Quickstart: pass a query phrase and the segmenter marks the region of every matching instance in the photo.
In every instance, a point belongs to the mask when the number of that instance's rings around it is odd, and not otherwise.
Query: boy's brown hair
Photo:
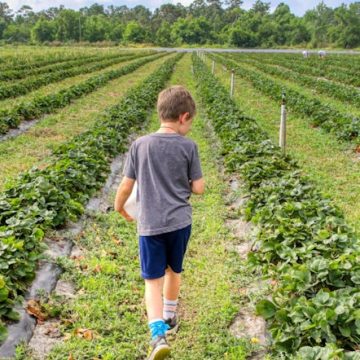
[[[157,104],[157,109],[160,120],[177,121],[180,115],[187,112],[190,114],[190,118],[194,118],[196,111],[196,106],[194,101],[189,91],[182,86],[176,85],[165,89],[159,93]]]

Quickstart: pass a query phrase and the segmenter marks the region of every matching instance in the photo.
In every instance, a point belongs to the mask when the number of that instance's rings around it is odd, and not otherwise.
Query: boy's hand
[[[117,212],[119,212],[121,216],[125,218],[126,221],[131,222],[135,220],[123,209],[121,209]]]

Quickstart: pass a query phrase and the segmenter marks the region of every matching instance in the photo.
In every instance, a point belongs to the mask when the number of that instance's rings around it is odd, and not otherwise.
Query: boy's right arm
[[[191,190],[193,194],[200,195],[204,193],[205,189],[205,183],[202,174],[201,166],[197,146],[194,142],[194,146],[190,162],[189,173],[190,182]]]
[[[124,210],[124,206],[127,200],[130,196],[135,182],[135,180],[124,176],[118,188],[115,199],[114,205],[115,211],[119,212],[127,221],[133,221],[134,219]]]
[[[205,183],[203,178],[201,178],[194,181],[191,181],[191,189],[192,193],[197,195],[201,195],[204,193],[205,189]]]

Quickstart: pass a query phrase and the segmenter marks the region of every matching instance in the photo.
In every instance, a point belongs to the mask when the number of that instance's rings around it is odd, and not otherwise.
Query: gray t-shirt
[[[191,188],[189,180],[196,180],[202,178],[202,173],[196,143],[183,136],[176,134],[153,133],[139,138],[132,143],[124,167],[123,175],[137,180],[138,231],[139,235],[146,236],[161,234],[181,229],[191,224],[192,220],[192,210],[188,200],[191,194]]]

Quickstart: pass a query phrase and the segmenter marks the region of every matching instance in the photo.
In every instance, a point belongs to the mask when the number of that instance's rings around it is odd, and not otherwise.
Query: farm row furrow
[[[53,162],[43,170],[33,170],[23,174],[14,185],[3,193],[0,197],[0,237],[1,241],[0,280],[0,313],[2,318],[16,319],[17,315],[13,310],[13,306],[34,275],[34,271],[42,250],[41,240],[43,239],[45,230],[62,225],[68,220],[73,220],[83,212],[83,206],[89,198],[100,186],[104,181],[109,170],[109,161],[116,155],[126,150],[127,138],[130,132],[142,125],[146,119],[149,111],[153,106],[159,92],[171,74],[175,64],[183,54],[179,54],[166,61],[160,68],[129,92],[119,104],[109,109],[99,120],[92,129],[76,137],[56,150],[53,156]],[[5,338],[5,326],[0,325],[0,334]]]
[[[245,206],[244,215],[258,227],[254,237],[253,251],[249,255],[249,263],[253,269],[261,270],[266,276],[275,280],[271,300],[265,299],[258,302],[257,310],[268,322],[272,338],[272,349],[277,353],[281,353],[288,358],[294,353],[302,359],[311,359],[325,352],[331,355],[337,354],[339,359],[356,359],[360,328],[360,314],[357,309],[360,305],[360,267],[359,263],[360,249],[358,236],[347,224],[342,213],[329,198],[324,198],[319,189],[302,174],[294,160],[282,153],[280,149],[269,141],[267,135],[257,124],[255,120],[244,115],[229,96],[228,92],[211,74],[209,70],[200,59],[194,56],[194,70],[198,85],[198,90],[213,126],[221,141],[228,171],[239,173],[243,182],[243,190],[248,193],[249,199]]]
[[[305,59],[301,56],[284,56],[286,57],[279,56],[279,58],[287,59],[292,62],[304,63],[311,67],[316,67],[321,70],[322,69],[326,71],[338,71],[346,73],[349,75],[356,75],[356,72],[360,70],[360,58],[358,55],[354,56],[341,56],[327,55],[324,59],[320,59],[317,57],[311,56]]]
[[[53,64],[46,66],[38,68],[34,68],[22,70],[14,70],[2,71],[0,74],[0,80],[4,81],[0,84],[5,87],[6,81],[22,79],[27,77],[44,74],[50,74],[55,72],[62,71],[86,64],[90,65],[95,62],[109,60],[123,57],[126,58],[132,56],[136,57],[136,54],[129,52],[130,53],[125,53],[98,55],[83,56],[74,60],[66,61],[62,63]],[[150,52],[143,52],[144,56],[146,54],[150,55]],[[141,56],[141,52],[139,55]]]
[[[314,126],[320,126],[333,134],[343,141],[352,141],[359,142],[360,128],[360,118],[347,114],[342,113],[330,105],[324,104],[320,101],[312,97],[304,95],[295,90],[288,87],[281,83],[273,80],[255,70],[251,70],[230,59],[217,55],[210,55],[215,59],[229,68],[234,68],[237,75],[250,80],[254,87],[274,100],[280,103],[282,98],[282,94],[285,90],[287,104],[290,109],[303,116],[309,118]]]
[[[314,62],[308,62],[308,59],[298,59],[294,60],[281,57],[273,56],[275,57],[267,57],[261,58],[261,61],[265,62],[269,64],[278,65],[285,68],[299,72],[299,73],[313,76],[317,78],[323,78],[344,84],[350,85],[356,87],[360,87],[360,82],[357,70],[352,71],[348,69],[328,67],[322,64],[318,64]],[[258,59],[258,57],[250,56],[251,59]],[[241,58],[240,56],[237,58]]]
[[[264,63],[261,58],[255,59],[236,58],[232,57],[236,60],[242,63],[250,64],[266,74],[272,75],[281,79],[290,80],[309,88],[310,90],[315,89],[319,92],[329,96],[360,108],[360,90],[348,86],[309,76],[299,71],[281,68],[281,69],[273,65]]]
[[[50,360],[64,359],[71,355],[74,359],[97,358],[112,360],[129,360],[145,358],[148,348],[149,337],[146,320],[144,322],[144,306],[143,301],[144,283],[139,273],[138,245],[136,239],[136,227],[134,223],[128,223],[114,211],[103,211],[106,206],[102,209],[93,209],[86,227],[80,236],[75,239],[76,248],[74,255],[66,263],[63,280],[71,279],[75,289],[82,289],[69,299],[60,298],[61,314],[54,319],[66,341],[61,338],[46,357]],[[192,93],[197,105],[197,115],[192,125],[191,138],[198,144],[207,190],[203,196],[191,198],[193,210],[193,230],[187,253],[180,302],[181,329],[175,337],[168,337],[173,359],[231,359],[244,360],[246,355],[254,347],[248,339],[238,339],[229,334],[228,327],[242,305],[239,295],[238,284],[243,280],[248,281],[249,273],[239,269],[244,266],[235,252],[228,250],[234,241],[224,223],[224,219],[227,208],[224,203],[223,194],[228,191],[228,183],[218,170],[217,150],[214,146],[214,137],[208,128],[195,92],[195,84],[191,71],[191,59],[188,53],[178,64],[167,85],[183,85]],[[159,120],[155,109],[153,109],[150,124],[141,130],[140,135],[158,130]],[[85,328],[95,335],[90,341],[75,335],[78,328]],[[111,208],[113,203],[113,190],[105,201]],[[27,354],[41,348],[36,344],[30,344]],[[63,327],[63,322],[69,325]]]
[[[111,70],[92,77],[87,80],[80,83],[59,91],[55,93],[35,98],[29,102],[23,102],[13,108],[14,109],[0,111],[0,133],[4,134],[11,128],[16,128],[21,121],[35,118],[42,115],[51,113],[57,109],[67,106],[71,101],[91,92],[107,83],[111,80],[117,78],[134,70],[146,63],[166,55],[165,52],[151,56],[142,58],[131,63],[116,70]]]
[[[74,51],[70,54],[67,54],[62,51],[58,53],[52,53],[50,52],[46,55],[33,55],[33,54],[29,57],[24,54],[9,57],[8,61],[4,62],[0,67],[0,72],[12,70],[17,71],[34,69],[53,64],[62,63],[78,59],[83,56],[92,55],[96,55],[96,52],[84,52]]]
[[[117,56],[113,58],[98,59],[98,60],[95,64],[89,65],[85,62],[81,67],[80,64],[70,69],[61,70],[48,74],[32,77],[10,84],[6,84],[0,85],[0,100],[12,97],[14,98],[28,93],[50,83],[57,82],[63,79],[81,74],[94,72],[119,63],[143,57],[144,56],[148,56],[146,53],[141,56],[137,55],[123,56]]]
[[[327,193],[331,195],[335,202],[343,211],[349,222],[360,231],[360,209],[358,205],[360,197],[360,184],[356,181],[360,176],[360,154],[353,151],[353,144],[349,142],[341,142],[333,135],[320,129],[315,129],[300,115],[294,113],[290,110],[287,117],[286,152],[299,162],[302,169]],[[239,107],[246,110],[247,114],[256,119],[260,127],[267,132],[275,143],[279,143],[280,104],[264,94],[253,86],[246,78],[236,77],[234,87],[234,100]],[[215,66],[214,76],[228,89],[230,88],[230,77],[228,72],[223,70],[221,66]],[[211,66],[211,62],[207,61],[208,66]]]
[[[110,81],[104,86],[85,96],[73,102],[55,113],[45,116],[38,121],[33,127],[29,128],[24,132],[8,140],[0,141],[0,167],[2,170],[0,173],[0,192],[6,188],[6,183],[9,184],[17,177],[20,172],[29,170],[32,166],[43,167],[48,163],[52,150],[64,142],[92,127],[96,122],[99,116],[108,108],[119,102],[122,97],[134,86],[140,83],[145,77],[149,75],[168,58],[166,57],[162,57],[157,60],[145,64],[134,71],[114,80]]]
[[[304,58],[300,52],[297,54],[288,54],[284,53],[278,54],[264,54],[263,58],[266,60],[282,61],[290,63],[295,63],[305,65],[311,67],[315,67],[321,70],[330,71],[330,70],[344,72],[348,74],[355,74],[360,67],[360,58],[358,55],[354,56],[350,55],[338,55],[328,54],[322,59],[318,56],[314,54],[309,54],[307,58]],[[251,58],[255,57],[256,59],[256,54],[250,54]]]

